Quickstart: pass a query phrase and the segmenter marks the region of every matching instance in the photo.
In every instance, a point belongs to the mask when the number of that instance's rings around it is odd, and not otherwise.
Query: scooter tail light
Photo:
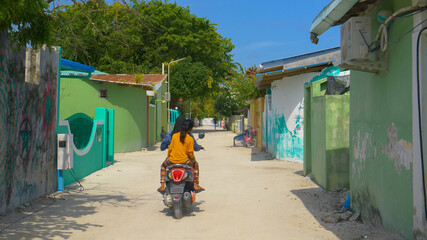
[[[180,182],[183,178],[185,171],[185,169],[174,169],[170,172],[172,173],[172,180],[175,182]]]

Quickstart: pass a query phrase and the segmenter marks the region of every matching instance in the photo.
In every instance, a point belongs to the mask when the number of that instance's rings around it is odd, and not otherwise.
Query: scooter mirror
[[[205,133],[204,132],[200,132],[198,135],[199,140],[200,139],[203,139],[205,137]]]

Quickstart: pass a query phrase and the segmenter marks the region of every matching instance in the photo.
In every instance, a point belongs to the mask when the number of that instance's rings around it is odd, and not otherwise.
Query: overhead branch
[[[129,48],[129,44],[127,42],[105,36],[97,27],[96,25],[91,19],[88,15],[86,11],[83,8],[79,2],[75,0],[72,0],[76,6],[77,5],[79,7],[85,16],[86,20],[87,19],[94,29],[101,37],[110,41],[115,41],[121,43],[127,47],[128,48]]]

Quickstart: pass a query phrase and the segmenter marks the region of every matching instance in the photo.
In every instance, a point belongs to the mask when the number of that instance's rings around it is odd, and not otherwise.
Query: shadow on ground
[[[255,147],[251,149],[251,161],[259,161],[274,160],[274,158],[269,154],[267,152],[261,151],[256,147]]]
[[[66,239],[72,236],[72,231],[80,231],[84,232],[93,227],[104,227],[101,225],[95,224],[88,222],[84,223],[76,221],[81,217],[94,214],[98,211],[96,206],[103,205],[110,205],[120,207],[132,207],[134,204],[126,197],[120,194],[111,193],[98,195],[88,194],[77,192],[69,194],[62,193],[55,196],[51,195],[35,200],[29,205],[24,208],[19,208],[8,214],[0,217],[0,239]]]
[[[193,132],[193,134],[197,134],[201,132],[207,133],[218,132],[226,132],[228,131],[221,129],[223,128],[217,128],[216,130],[214,129],[201,129],[193,128],[192,134]],[[228,132],[230,132],[229,130]]]
[[[201,210],[199,206],[206,201],[199,201],[201,202],[197,202],[189,209],[191,210],[184,211],[183,217],[195,217],[196,215],[195,213],[203,212],[206,210]],[[164,208],[164,209],[160,211],[160,212],[164,214],[168,217],[173,217],[173,213],[171,209],[167,207]]]

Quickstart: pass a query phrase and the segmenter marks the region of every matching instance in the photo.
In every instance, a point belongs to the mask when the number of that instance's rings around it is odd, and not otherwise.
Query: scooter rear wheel
[[[183,217],[183,212],[182,205],[181,201],[179,202],[173,202],[173,211],[174,217],[175,219],[179,219]]]

